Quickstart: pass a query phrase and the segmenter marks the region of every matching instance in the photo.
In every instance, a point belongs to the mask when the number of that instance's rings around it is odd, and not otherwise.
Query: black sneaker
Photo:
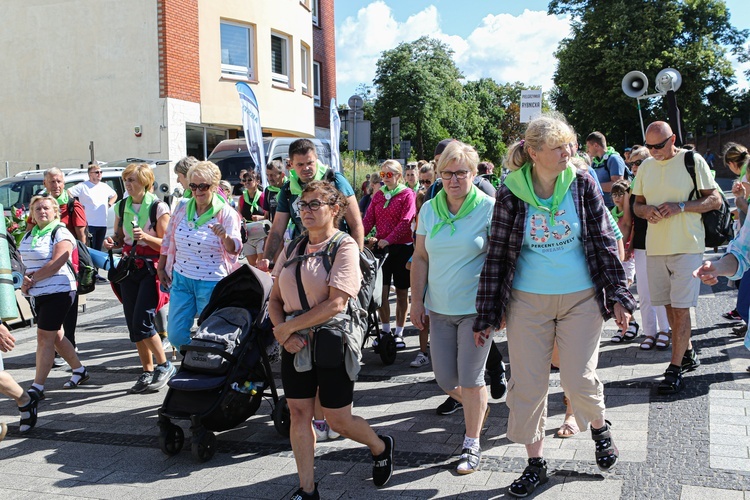
[[[451,397],[448,397],[445,402],[438,406],[435,412],[440,415],[450,415],[463,408],[463,404],[459,402]]]
[[[385,444],[385,450],[379,456],[373,456],[374,465],[373,466],[373,482],[377,487],[381,487],[387,484],[393,473],[393,457],[394,439],[389,435],[382,436],[378,436]]]
[[[167,366],[163,366],[157,365],[153,373],[152,382],[147,386],[149,391],[157,391],[164,387],[168,382],[176,373],[176,369],[171,362],[167,361]]]
[[[499,370],[488,370],[490,381],[490,391],[492,399],[501,399],[505,394],[507,390],[507,382],[505,374],[505,364],[501,361]]]
[[[130,393],[142,393],[148,389],[154,377],[154,372],[150,372],[144,371],[139,377],[135,384],[130,388]]]
[[[688,349],[685,353],[682,359],[681,367],[682,369],[682,373],[693,371],[699,367],[701,363],[696,354],[694,349]]]
[[[683,388],[682,374],[682,370],[681,366],[673,365],[671,363],[665,372],[663,381],[658,386],[657,390],[660,395],[670,395],[678,393]]]
[[[289,500],[319,500],[320,498],[317,486],[317,483],[315,483],[315,488],[313,493],[307,493],[301,488],[295,491]]]

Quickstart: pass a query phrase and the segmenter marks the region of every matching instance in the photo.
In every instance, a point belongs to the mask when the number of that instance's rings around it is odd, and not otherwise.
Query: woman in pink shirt
[[[382,250],[387,249],[388,255],[382,267],[383,275],[383,304],[379,311],[382,332],[387,333],[391,332],[389,303],[388,298],[392,279],[396,292],[396,324],[395,335],[397,348],[404,349],[403,332],[408,304],[408,291],[410,284],[410,272],[405,268],[413,252],[413,241],[411,224],[416,214],[415,201],[415,192],[404,183],[401,164],[395,160],[386,160],[381,167],[380,176],[384,185],[374,194],[363,221],[364,231],[367,236],[375,228],[375,237],[367,240],[368,244]]]

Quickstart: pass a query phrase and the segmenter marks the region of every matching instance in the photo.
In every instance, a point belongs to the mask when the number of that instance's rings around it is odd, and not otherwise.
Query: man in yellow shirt
[[[646,243],[648,282],[653,306],[665,305],[672,330],[672,359],[658,388],[659,394],[675,394],[683,388],[682,373],[696,369],[700,363],[692,349],[690,308],[697,305],[700,282],[692,277],[692,271],[701,265],[705,244],[705,235],[701,214],[719,208],[722,202],[705,160],[698,154],[694,155],[696,182],[699,192],[697,199],[689,200],[694,185],[685,165],[685,151],[675,146],[676,136],[667,122],[654,122],[647,128],[645,145],[653,156],[643,162],[633,183],[632,192],[636,197],[634,209],[636,215],[649,222]],[[666,349],[669,345],[669,337],[656,341]]]

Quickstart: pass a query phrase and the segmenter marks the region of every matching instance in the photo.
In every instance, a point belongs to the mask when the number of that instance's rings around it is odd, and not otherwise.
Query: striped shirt
[[[38,239],[38,245],[32,249],[32,237],[30,232],[23,239],[19,248],[21,254],[28,273],[35,272],[40,269],[50,261],[56,244],[63,241],[70,241],[72,249],[76,249],[76,241],[72,234],[64,226],[60,226],[55,233],[55,240],[52,242],[52,231]],[[35,297],[37,296],[63,292],[69,292],[76,289],[76,282],[70,266],[65,263],[54,275],[36,282],[28,291],[28,295]]]

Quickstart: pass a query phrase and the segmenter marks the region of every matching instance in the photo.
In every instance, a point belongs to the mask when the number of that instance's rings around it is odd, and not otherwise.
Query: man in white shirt
[[[103,242],[106,236],[107,226],[107,209],[116,202],[118,197],[116,192],[105,182],[101,182],[102,170],[97,162],[91,162],[88,167],[89,180],[78,184],[68,190],[70,195],[78,199],[84,208],[88,225],[88,229],[91,235],[90,247],[101,251]]]

